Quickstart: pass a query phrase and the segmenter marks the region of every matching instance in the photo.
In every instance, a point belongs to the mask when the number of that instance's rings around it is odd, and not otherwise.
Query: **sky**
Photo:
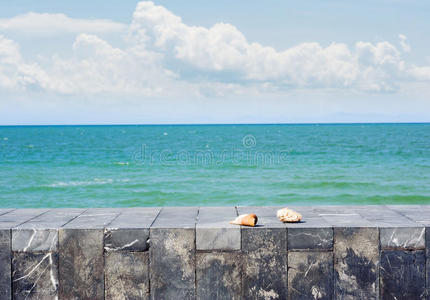
[[[430,2],[410,0],[336,1],[253,1],[172,1],[139,2],[126,0],[94,1],[15,0],[0,2],[0,125],[80,124],[272,123],[400,122],[430,122]]]

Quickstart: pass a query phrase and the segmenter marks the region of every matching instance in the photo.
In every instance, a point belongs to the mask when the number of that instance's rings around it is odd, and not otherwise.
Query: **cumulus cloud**
[[[372,43],[359,41],[352,46],[342,43],[333,43],[325,47],[316,42],[303,43],[281,51],[256,43],[252,43],[232,24],[218,23],[209,28],[184,24],[182,19],[163,7],[150,2],[141,2],[137,6],[125,36],[123,45],[115,47],[95,34],[88,34],[89,29],[104,31],[122,30],[122,26],[92,26],[92,21],[81,20],[73,25],[64,25],[62,30],[80,31],[73,45],[73,57],[62,57],[55,55],[45,63],[25,62],[19,53],[18,45],[7,39],[0,39],[0,86],[22,89],[37,85],[46,91],[70,94],[133,94],[153,97],[160,96],[223,96],[229,94],[266,93],[297,89],[348,89],[356,91],[373,92],[396,91],[404,82],[430,80],[430,67],[410,65],[402,57],[401,51],[387,41]],[[402,50],[406,53],[406,37],[401,34]]]
[[[25,14],[19,15],[12,18],[6,18],[0,19],[0,30],[6,32],[18,32],[31,35],[44,36],[50,36],[68,33],[95,33],[118,32],[124,30],[127,26],[123,24],[115,22],[109,20],[97,19],[92,20],[84,19],[71,18],[64,14],[36,13],[30,12]]]
[[[270,81],[282,86],[306,88],[354,88],[362,90],[375,91],[393,90],[396,86],[396,80],[405,69],[405,64],[397,48],[388,42],[371,43],[359,42],[351,49],[344,43],[333,43],[325,48],[318,43],[304,43],[282,51],[256,43],[250,43],[242,33],[233,25],[220,23],[209,28],[185,25],[180,18],[163,7],[155,5],[151,2],[140,2],[135,11],[131,28],[131,35],[137,43],[145,44],[147,49],[154,49],[168,57],[175,58],[166,60],[170,63],[182,62],[201,71],[234,74],[237,80],[260,81]]]
[[[38,85],[42,85],[43,78],[46,78],[42,69],[37,64],[25,63],[20,53],[20,50],[18,44],[11,40],[1,35],[0,36],[0,88],[8,90],[23,90],[27,87],[30,87],[35,84]]]
[[[411,47],[408,42],[406,36],[402,34],[399,34],[400,44],[401,46],[403,51],[407,53],[409,53],[411,51]]]

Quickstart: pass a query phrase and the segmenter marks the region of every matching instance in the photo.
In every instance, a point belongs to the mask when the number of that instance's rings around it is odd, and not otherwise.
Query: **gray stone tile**
[[[325,205],[321,206],[314,206],[313,208],[313,212],[317,214],[327,215],[346,214],[351,214],[355,213],[354,210],[358,206],[340,205]]]
[[[379,235],[378,228],[334,228],[334,243],[335,295],[336,299],[378,299],[379,285],[379,279],[378,275],[379,267]]]
[[[91,208],[86,211],[63,226],[61,228],[72,229],[103,229],[109,225],[120,213],[120,210],[117,208]]]
[[[195,229],[197,215],[198,211],[198,207],[165,207],[161,209],[160,213],[154,222],[151,226],[151,228],[190,228]]]
[[[53,251],[58,251],[58,229],[12,229],[12,251],[19,252],[30,252]]]
[[[256,227],[242,227],[242,252],[267,251],[278,251],[287,252],[287,232],[285,228]]]
[[[6,214],[2,215],[0,215],[0,228],[5,229],[10,229],[28,221],[33,219],[38,216],[42,215],[48,211],[48,209],[17,209],[19,210],[14,210]]]
[[[333,228],[329,227],[301,228],[288,227],[288,249],[292,250],[315,249],[322,249],[329,250],[333,248]]]
[[[195,228],[157,228],[151,227],[150,232],[150,265],[151,271],[150,283],[151,299],[193,299],[195,296]],[[159,226],[165,226],[164,223]],[[192,226],[188,224],[183,226]]]
[[[198,215],[198,220],[196,226],[196,250],[240,250],[241,243],[240,231],[241,227],[237,225],[229,224],[229,222],[237,217],[237,213],[235,207],[200,207]]]
[[[145,229],[131,228],[133,229],[118,228],[120,229],[114,229],[106,228],[104,234],[104,238],[105,242],[104,247],[105,251],[147,251],[149,248],[149,228]]]
[[[13,291],[13,299],[54,299],[58,298],[58,255],[55,253],[13,253],[12,267],[13,271],[12,275],[13,281],[12,287]]]
[[[10,230],[4,230],[0,229],[0,299],[11,299],[11,293],[12,295],[11,286],[11,235]]]
[[[421,250],[415,251],[385,250],[381,252],[381,266],[380,271],[381,281],[381,292],[380,290],[381,299],[425,299],[426,297],[425,283],[426,279],[425,272],[425,252]]]
[[[302,221],[301,222],[293,223],[285,223],[285,224],[287,228],[332,228],[332,225],[331,225],[322,217],[318,215],[310,215],[307,217],[303,217]]]
[[[16,209],[0,209],[0,216],[8,213]]]
[[[287,279],[287,240],[285,227],[267,227],[263,226],[254,228],[246,227],[242,227],[242,255],[243,263],[242,286],[243,299],[286,299],[288,286]]]
[[[333,299],[333,252],[288,252],[288,299],[296,300],[305,299]]]
[[[104,299],[104,268],[103,245],[103,229],[69,229],[61,228],[59,231],[59,278],[60,286],[59,291],[60,299],[90,299],[95,300],[100,299]]]
[[[105,299],[113,300],[132,299],[149,299],[149,252],[143,252],[114,251],[116,252],[109,252],[105,254]]]
[[[425,227],[412,227],[408,228],[404,227],[397,227],[395,228],[380,228],[380,242],[382,249],[391,249],[395,248],[402,249],[425,249]]]
[[[149,248],[149,229],[160,211],[160,208],[133,208],[131,209],[122,209],[120,214],[114,221],[109,224],[105,230],[105,251],[147,251]]]
[[[353,211],[348,212],[344,211],[339,213],[320,213],[319,215],[329,224],[334,227],[376,227],[373,223],[368,220],[364,218],[359,214]]]
[[[155,207],[135,207],[133,208],[122,208],[119,210],[119,214],[117,218],[116,218],[109,224],[108,228],[115,229],[134,229],[134,228],[138,229],[143,228],[147,229],[154,223],[155,219],[161,211],[161,208]]]
[[[58,228],[72,220],[85,211],[85,209],[72,209],[53,209],[26,222],[12,229],[12,250],[22,252],[58,251]]]
[[[196,293],[197,299],[241,299],[241,257],[239,252],[212,252],[210,253],[197,253],[196,256]]]

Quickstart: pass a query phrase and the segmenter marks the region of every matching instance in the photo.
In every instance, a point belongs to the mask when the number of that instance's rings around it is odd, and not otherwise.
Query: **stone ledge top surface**
[[[289,207],[303,214],[303,221],[299,223],[293,223],[285,224],[278,221],[276,217],[276,210],[282,207],[273,206],[203,207],[179,207],[99,208],[81,209],[83,208],[39,209],[0,209],[0,230],[53,229],[92,229],[119,228],[136,229],[142,228],[151,229],[167,229],[171,228],[196,229],[216,228],[228,230],[241,227],[227,223],[239,214],[254,213],[259,217],[258,225],[254,228],[294,228],[349,227],[368,227],[391,228],[418,228],[430,226],[430,205],[374,205],[352,206],[304,206],[290,205]]]

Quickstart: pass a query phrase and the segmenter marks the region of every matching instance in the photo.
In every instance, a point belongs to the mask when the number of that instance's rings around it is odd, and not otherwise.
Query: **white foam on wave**
[[[94,178],[94,179],[86,181],[59,181],[49,185],[46,186],[49,187],[61,187],[80,186],[101,185],[107,184],[111,184],[113,183],[113,179],[104,179]]]

